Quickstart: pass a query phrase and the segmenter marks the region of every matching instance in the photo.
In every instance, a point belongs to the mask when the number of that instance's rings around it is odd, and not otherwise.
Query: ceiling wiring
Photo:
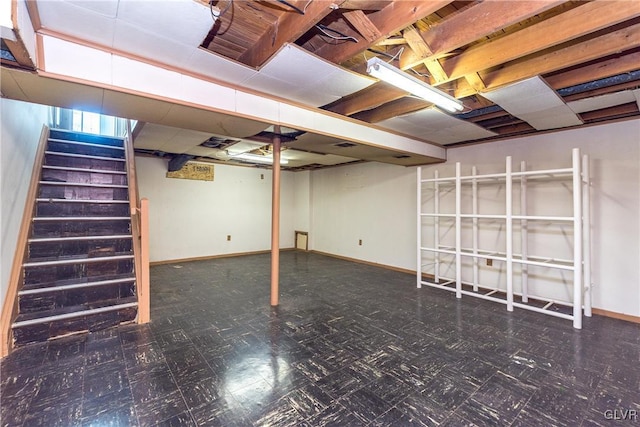
[[[211,15],[214,22],[219,18],[223,16],[229,9],[233,3],[233,0],[228,0],[226,7],[222,10],[215,11],[213,7],[213,5],[215,1],[214,0],[210,0],[209,2],[210,10]]]
[[[311,0],[305,5],[304,10],[299,8],[285,0],[275,0],[278,2],[285,5],[290,8],[302,15],[305,15],[306,8],[311,1]]]
[[[326,36],[333,40],[342,41],[351,41],[357,43],[359,42],[357,38],[345,34],[321,24],[318,24],[314,26],[319,30]]]

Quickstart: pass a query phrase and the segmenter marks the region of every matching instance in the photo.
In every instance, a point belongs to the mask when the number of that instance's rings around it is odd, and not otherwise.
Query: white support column
[[[455,241],[456,253],[455,257],[456,261],[456,298],[462,298],[461,287],[461,178],[461,167],[460,162],[456,162],[455,201]]]
[[[527,179],[526,175],[522,175],[520,183],[520,216],[527,216]],[[528,256],[528,223],[526,219],[521,219],[521,252],[522,260],[527,260]],[[522,302],[528,302],[528,264],[521,264],[521,270]],[[521,165],[520,172],[526,172],[526,162],[521,160]]]
[[[478,242],[479,238],[478,219],[479,218],[475,217],[472,220],[472,248],[474,256],[478,254]],[[476,179],[472,179],[472,213],[474,216],[478,214],[478,184]],[[478,292],[479,261],[479,257],[473,257],[473,288],[474,292]],[[472,170],[472,176],[477,175],[477,168],[473,165]]]
[[[583,155],[582,162],[583,215],[584,243],[583,241],[584,251],[584,315],[588,317],[592,317],[592,286],[593,288],[591,273],[591,242],[590,197],[591,183],[590,179],[589,158],[587,155]]]
[[[573,327],[577,329],[582,329],[582,289],[583,285],[582,276],[582,253],[583,249],[582,240],[583,235],[582,224],[582,177],[580,171],[581,167],[580,149],[574,148],[572,154],[573,178],[573,190],[574,240],[574,281],[573,286],[574,290],[573,305]]]
[[[421,289],[422,273],[422,249],[421,251],[422,243],[422,235],[421,231],[422,227],[422,179],[421,177],[422,167],[418,166],[417,169],[417,234],[417,263],[416,267],[417,277],[417,288]]]
[[[505,182],[506,186],[505,190],[506,194],[506,210],[505,214],[506,218],[506,269],[507,291],[507,311],[513,311],[513,247],[512,199],[512,159],[509,155],[506,159],[506,169]]]
[[[439,199],[440,195],[439,188],[439,182],[437,181],[439,177],[439,172],[436,170],[434,173],[435,182],[434,180],[434,212],[436,215],[434,218],[434,249],[440,249],[440,243],[439,218],[437,215],[440,213],[439,208]],[[440,253],[435,251],[434,256],[435,261],[434,268],[435,266],[434,279],[435,283],[440,283]]]

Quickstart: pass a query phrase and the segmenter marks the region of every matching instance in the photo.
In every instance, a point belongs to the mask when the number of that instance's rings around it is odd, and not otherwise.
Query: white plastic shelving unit
[[[440,177],[436,169],[433,178],[423,179],[421,166],[417,170],[417,287],[424,285],[456,292],[456,298],[468,295],[505,304],[510,312],[516,307],[571,320],[576,329],[582,328],[582,315],[591,317],[590,230],[590,184],[588,155],[581,156],[579,149],[572,149],[572,167],[555,169],[527,171],[525,162],[521,162],[520,171],[512,171],[512,157],[506,157],[505,172],[481,175],[473,166],[471,175],[462,176],[460,163],[456,163],[454,177]],[[534,221],[573,224],[573,259],[564,259],[528,255],[529,223]],[[538,216],[527,215],[527,187],[533,180],[542,178],[566,186],[567,180],[571,181],[572,216]],[[529,295],[529,266],[536,266],[573,272],[572,301],[560,301],[536,295]],[[504,214],[494,215],[478,214],[478,186],[487,182],[498,182],[505,185],[505,205]],[[504,252],[478,248],[480,224],[482,220],[504,221],[506,242]],[[502,261],[506,264],[506,290],[478,284],[479,270],[478,259]],[[452,186],[455,193],[455,213],[440,213],[440,200],[443,185]],[[440,223],[442,219],[452,222],[455,230],[455,246],[443,246],[440,241]],[[454,255],[455,277],[449,278],[440,275],[443,254]],[[462,283],[462,257],[472,257],[472,283]],[[462,185],[471,185],[471,213],[462,213]],[[426,246],[422,236],[426,218],[433,218],[433,246]],[[433,212],[423,212],[423,191],[428,188],[433,191]],[[472,247],[462,247],[463,221],[470,221]],[[519,182],[520,215],[513,214],[514,184]],[[514,294],[514,265],[520,264],[520,293]],[[519,253],[514,252],[514,225],[519,228],[521,247]],[[424,253],[433,253],[434,263],[424,264]],[[433,281],[425,280],[422,273],[433,275]],[[434,268],[429,271],[422,271],[429,264]],[[569,310],[553,309],[559,306],[569,307]],[[518,296],[519,301],[514,301],[514,295]],[[531,304],[530,298],[537,303]]]

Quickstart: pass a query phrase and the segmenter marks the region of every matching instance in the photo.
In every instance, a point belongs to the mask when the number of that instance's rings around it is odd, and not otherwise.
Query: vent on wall
[[[240,140],[236,140],[224,138],[213,136],[207,140],[200,144],[200,146],[217,149],[225,149],[241,141]]]
[[[352,143],[346,142],[341,142],[343,143],[338,143],[334,144],[334,146],[344,148],[353,147],[357,145]]]

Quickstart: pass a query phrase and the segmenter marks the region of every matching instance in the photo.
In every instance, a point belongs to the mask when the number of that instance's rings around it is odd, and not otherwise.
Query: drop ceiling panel
[[[120,87],[139,92],[144,92],[155,95],[176,99],[180,99],[181,95],[181,74],[144,63],[119,56],[113,55],[113,62],[112,79],[114,85]]]
[[[285,98],[309,106],[317,107],[328,103],[369,86],[375,81],[365,76],[354,73],[326,61],[295,45],[287,44],[276,53],[260,70],[259,74],[255,75],[242,83],[248,87],[256,90]]]
[[[638,104],[638,109],[640,109],[640,89],[633,91],[636,100],[637,106]]]
[[[472,140],[490,137],[495,135],[495,133],[469,122],[454,117],[434,108],[429,108],[402,116],[388,119],[378,123],[378,125],[421,138],[427,139],[434,142],[442,144],[447,144]]]
[[[490,100],[511,114],[525,121],[538,130],[554,129],[582,124],[582,122],[569,107],[565,104],[563,100],[541,77],[537,76],[488,92],[482,93],[482,96]]]
[[[192,71],[212,78],[223,83],[230,84],[238,84],[259,73],[255,70],[235,62],[224,59],[201,48],[193,50],[186,64],[186,68]]]
[[[180,91],[181,95],[181,99],[187,102],[198,104],[206,107],[207,106],[215,105],[215,107],[225,110],[233,111],[235,107],[236,90],[223,86],[215,84],[186,75],[181,75]]]
[[[576,113],[580,113],[602,109],[637,101],[634,95],[634,91],[623,91],[582,99],[576,101],[568,102],[567,104],[572,111]]]
[[[117,1],[74,2],[64,1],[38,1],[38,9],[41,22],[44,28],[50,29],[101,45],[111,47],[115,29],[115,19],[110,14],[117,5]]]
[[[112,1],[102,0],[97,1],[95,0],[66,0],[66,2],[75,6],[87,9],[91,11],[110,18],[116,18],[118,10],[119,1],[113,0]]]
[[[152,32],[146,31],[142,28],[129,23],[118,20],[115,26],[115,30],[113,40],[113,47],[120,50],[145,58],[164,63],[175,65],[182,64],[188,60],[194,47],[181,43],[170,37],[171,32],[160,35]]]
[[[111,72],[113,61],[113,56],[109,53],[102,50],[96,49],[73,43],[53,37],[43,37],[44,63],[38,64],[48,72],[57,74],[70,76],[79,79],[91,81],[95,81],[106,84],[112,84],[112,79]]]
[[[15,73],[14,77],[17,83],[25,94],[28,101],[36,103],[73,109],[77,109],[92,112],[101,112],[103,95],[103,89],[52,79],[42,77],[29,73]]]
[[[163,124],[178,127],[197,130],[203,132],[230,137],[241,138],[252,136],[266,129],[270,125],[253,120],[230,116],[223,114],[180,105],[172,105],[168,113],[163,119]]]
[[[346,143],[342,139],[321,135],[308,133],[301,136],[294,142],[288,143],[287,146],[297,150],[305,150],[351,158],[355,160],[358,159],[394,164],[407,165],[414,165],[432,163],[435,159],[430,157],[398,151],[358,144],[348,147],[342,147],[335,145]]]
[[[195,48],[200,45],[214,24],[208,7],[194,0],[181,0],[163,1],[160,5],[157,1],[119,0],[118,19],[126,22],[136,27],[143,28],[148,32],[163,37],[168,36],[182,44]]]
[[[27,96],[22,90],[17,82],[13,76],[14,73],[19,73],[19,71],[11,69],[4,67],[0,67],[0,88],[3,96],[12,99],[27,100]]]
[[[214,157],[216,153],[221,150],[205,147],[200,146],[196,146],[191,148],[184,152],[187,154],[202,157]]]
[[[160,122],[166,115],[171,107],[171,103],[151,99],[140,96],[117,92],[109,90],[105,90],[103,100],[103,114],[118,116],[146,122]]]

